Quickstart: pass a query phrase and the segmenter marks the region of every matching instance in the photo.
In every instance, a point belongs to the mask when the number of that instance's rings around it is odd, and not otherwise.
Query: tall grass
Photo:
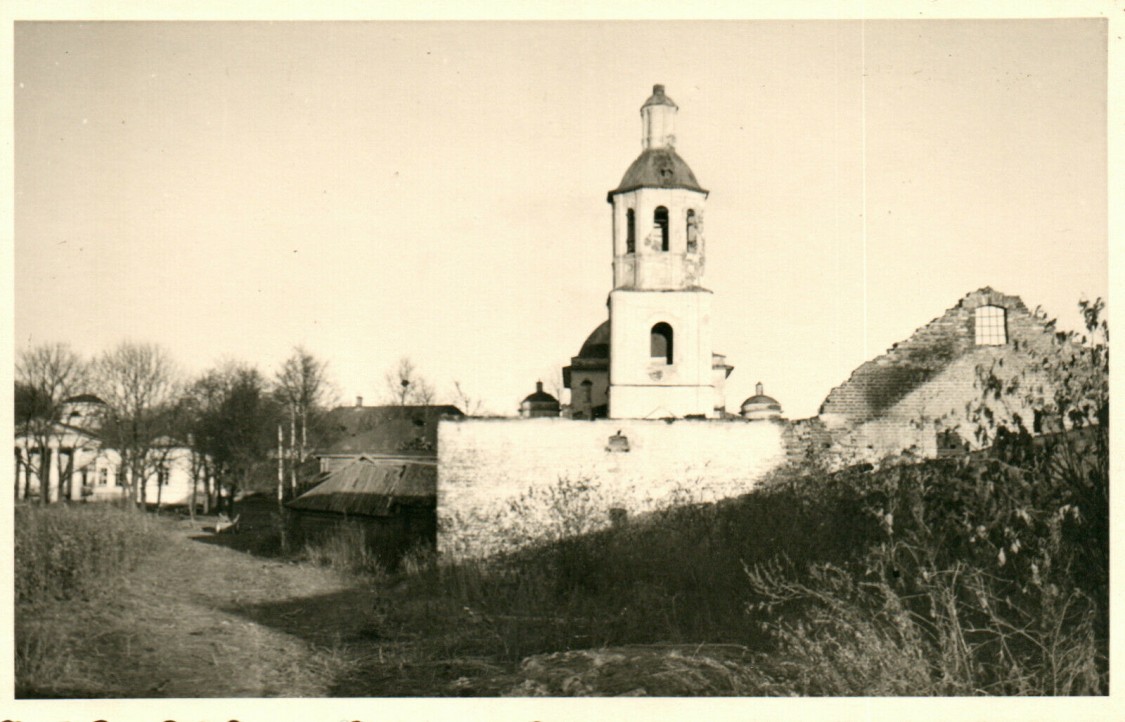
[[[73,651],[77,642],[67,628],[51,621],[60,612],[47,609],[51,602],[111,598],[126,573],[147,555],[159,548],[168,539],[158,522],[146,515],[108,505],[86,505],[18,506],[15,511],[15,671],[17,696],[72,693],[70,686],[84,686],[86,661],[75,656]]]
[[[15,512],[15,590],[17,603],[36,603],[54,599],[68,599],[87,596],[112,589],[114,582],[166,539],[156,522],[145,515],[107,505],[86,505],[18,506]]]
[[[305,541],[304,546],[299,555],[304,560],[323,567],[327,567],[344,574],[365,576],[377,580],[386,578],[386,565],[373,548],[367,531],[362,524],[343,522],[333,526],[328,530]]]
[[[1108,478],[1105,430],[1053,440],[1019,439],[984,456],[875,469],[860,468],[832,474],[817,470],[785,470],[748,496],[715,504],[687,504],[635,518],[624,526],[554,539],[511,554],[457,563],[406,563],[413,598],[425,603],[401,605],[398,621],[406,628],[423,628],[447,655],[481,654],[514,662],[537,653],[629,644],[736,643],[758,651],[764,694],[844,695],[1105,694],[1108,678]]]

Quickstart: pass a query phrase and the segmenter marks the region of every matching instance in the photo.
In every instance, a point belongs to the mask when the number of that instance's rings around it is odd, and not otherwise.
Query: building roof
[[[524,398],[523,403],[542,403],[558,405],[558,400],[552,395],[544,391],[543,388],[542,382],[537,382],[537,387],[536,391]]]
[[[614,195],[642,188],[678,188],[707,193],[699,184],[689,166],[671,147],[649,148],[642,152],[629,167],[617,188],[608,194],[607,199],[611,202]]]
[[[451,405],[409,406],[361,406],[339,407],[329,412],[325,425],[338,440],[317,453],[322,456],[339,455],[381,454],[434,456],[436,452],[438,422],[443,416],[458,417],[465,416],[461,410]]]
[[[94,403],[104,405],[107,403],[96,395],[89,393],[84,393],[77,395],[64,399],[63,403]]]
[[[336,513],[345,515],[386,516],[392,513],[395,504],[432,505],[436,503],[437,469],[434,463],[407,461],[394,463],[380,462],[361,457],[331,473],[325,481],[288,503],[288,507],[295,510]]]
[[[33,443],[37,439],[44,438],[53,439],[65,446],[81,443],[74,437],[81,437],[86,441],[100,441],[99,435],[90,429],[58,421],[50,422],[45,426],[39,427],[39,431],[17,431],[15,438],[20,445]]]
[[[156,438],[151,441],[151,446],[154,448],[188,448],[187,444],[179,439],[168,435],[164,435]]]
[[[780,403],[775,399],[765,394],[763,383],[757,382],[754,395],[748,398],[740,405],[741,416],[749,419],[772,418],[779,418],[782,410]]]
[[[589,359],[608,359],[610,356],[610,321],[608,320],[598,326],[587,338],[583,344],[576,358]]]

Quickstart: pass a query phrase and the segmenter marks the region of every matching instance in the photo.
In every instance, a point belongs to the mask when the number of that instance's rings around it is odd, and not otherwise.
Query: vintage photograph
[[[706,697],[1103,697],[1109,694],[1108,22],[1104,17],[951,19],[926,18],[678,21],[15,21],[12,456],[15,699]]]

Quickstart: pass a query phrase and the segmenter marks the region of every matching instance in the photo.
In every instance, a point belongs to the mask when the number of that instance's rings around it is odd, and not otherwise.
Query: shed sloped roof
[[[347,515],[385,516],[390,514],[394,504],[433,505],[436,501],[437,475],[436,465],[416,462],[382,463],[362,457],[330,474],[326,480],[288,504],[291,509],[337,513]]]

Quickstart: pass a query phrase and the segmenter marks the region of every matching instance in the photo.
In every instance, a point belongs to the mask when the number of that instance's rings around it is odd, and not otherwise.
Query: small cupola
[[[742,403],[740,411],[741,416],[749,421],[770,420],[780,420],[782,416],[782,408],[777,400],[764,394],[764,385],[760,382],[756,384],[756,394],[748,398]]]
[[[543,383],[537,380],[535,392],[529,395],[521,402],[519,412],[521,418],[559,417],[560,413],[560,404],[556,398],[543,390]]]
[[[678,107],[670,98],[665,95],[664,85],[658,84],[653,86],[653,93],[645,102],[641,108],[642,126],[642,144],[644,150],[667,148],[675,147],[674,122]]]

